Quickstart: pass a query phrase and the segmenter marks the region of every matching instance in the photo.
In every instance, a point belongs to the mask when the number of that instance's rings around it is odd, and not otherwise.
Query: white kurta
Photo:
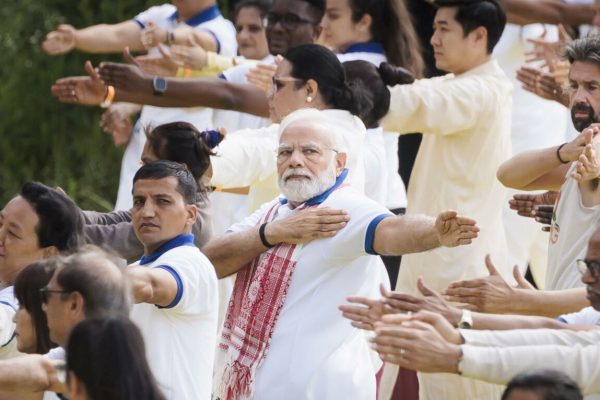
[[[254,400],[284,399],[289,400],[317,399],[322,400],[371,400],[375,398],[375,375],[382,364],[370,348],[366,338],[367,332],[352,327],[342,316],[338,308],[351,295],[379,297],[379,284],[387,284],[389,278],[380,257],[370,255],[366,252],[371,248],[375,228],[382,217],[391,215],[387,209],[362,195],[348,185],[332,192],[320,206],[347,210],[351,220],[335,237],[311,241],[301,247],[289,289],[279,316],[264,360],[258,367],[254,381]],[[241,231],[254,227],[264,212],[276,204],[277,199],[262,206],[257,212],[241,223],[233,226],[230,231]],[[284,203],[278,210],[276,219],[285,218],[297,212]],[[216,377],[226,361],[218,358]]]
[[[463,356],[460,366],[463,375],[482,380],[503,384],[507,382],[518,373],[538,369],[554,369],[564,372],[577,382],[584,394],[600,393],[600,338],[600,331],[577,332],[566,330],[535,329],[529,330],[494,331],[480,331],[460,330],[466,344],[462,346]]]
[[[423,132],[423,138],[412,173],[408,194],[407,214],[421,213],[433,216],[444,210],[453,209],[476,220],[481,230],[473,244],[456,248],[440,248],[423,253],[403,255],[396,290],[417,294],[416,281],[420,275],[433,290],[441,291],[454,281],[488,275],[483,259],[489,252],[499,272],[512,282],[510,270],[506,262],[506,244],[502,221],[502,207],[507,192],[496,178],[497,167],[510,156],[511,83],[495,61],[491,60],[457,77],[452,74],[437,78],[418,80],[410,85],[392,87],[392,105],[389,113],[382,122],[383,128],[402,133]],[[420,374],[420,399],[498,399],[502,388],[445,374]]]

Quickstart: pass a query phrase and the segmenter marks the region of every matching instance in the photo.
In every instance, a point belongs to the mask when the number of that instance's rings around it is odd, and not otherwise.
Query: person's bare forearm
[[[522,289],[515,289],[515,298],[511,305],[511,312],[524,315],[532,315],[545,316],[554,318],[567,313],[577,312],[583,308],[588,307],[590,304],[586,297],[586,292],[585,288],[574,288],[562,290],[549,291]]]
[[[214,266],[219,279],[231,275],[235,273],[252,260],[267,249],[262,243],[258,232],[258,228],[253,228],[244,231],[229,233],[214,239],[207,243],[202,249],[203,253],[207,256]]]
[[[523,190],[534,190],[538,189],[553,190],[558,190],[562,184],[567,168],[565,164],[561,164],[556,154],[558,146],[550,148],[531,150],[520,153],[501,164],[497,172],[497,178],[503,185],[512,188]]]
[[[178,78],[167,78],[167,91],[161,95],[153,95],[153,85],[151,77],[146,77],[145,90],[130,91],[118,88],[116,92],[115,100],[162,107],[195,107],[199,106],[243,112],[263,117],[269,117],[269,108],[267,99],[264,92],[250,85],[231,83],[223,80],[211,78],[186,79]]]
[[[141,30],[134,21],[127,21],[116,25],[103,24],[95,25],[87,28],[79,29],[75,32],[75,48],[81,51],[89,53],[117,53],[122,52],[125,47],[129,47],[131,51],[141,51],[145,50],[141,42],[140,35]]]
[[[374,244],[374,248],[378,254],[385,255],[400,255],[425,251],[435,248],[440,246],[439,236],[435,227],[435,219],[424,215],[406,215],[385,218],[380,224],[383,229],[377,228]]]
[[[45,390],[58,389],[64,389],[64,386],[58,382],[53,362],[44,356],[40,355],[27,355],[0,361],[0,390],[6,391],[25,392],[40,392]]]
[[[570,4],[557,0],[502,0],[500,1],[508,13],[510,22],[522,25],[536,23],[542,23],[572,25],[591,24],[594,14],[594,6],[591,4]],[[518,18],[510,18],[513,15]]]

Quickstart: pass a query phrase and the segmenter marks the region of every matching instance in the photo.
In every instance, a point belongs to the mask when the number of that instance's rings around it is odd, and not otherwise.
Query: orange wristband
[[[112,103],[114,99],[115,95],[115,89],[112,85],[108,85],[106,94],[104,100],[100,105],[100,107],[104,108],[108,108]]]

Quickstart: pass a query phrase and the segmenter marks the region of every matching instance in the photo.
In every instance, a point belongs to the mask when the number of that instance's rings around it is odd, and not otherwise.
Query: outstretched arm
[[[411,215],[391,217],[383,219],[376,227],[373,248],[377,254],[386,255],[399,255],[429,250],[441,246],[451,247],[470,244],[473,239],[477,237],[478,228],[475,221],[469,218],[458,216],[455,211],[447,211],[438,215],[437,219],[421,215]]]
[[[498,169],[497,176],[501,183],[508,187],[524,190],[535,190],[539,189],[552,190],[558,190],[562,184],[571,162],[578,160],[587,144],[591,143],[592,139],[600,130],[600,125],[593,124],[574,139],[560,147],[556,146],[544,149],[525,151],[504,162]],[[561,160],[567,162],[565,165]]]
[[[446,300],[463,303],[472,310],[489,313],[507,313],[527,315],[536,315],[553,317],[572,312],[578,311],[585,307],[589,306],[584,288],[580,288],[550,291],[536,290],[526,287],[526,283],[516,268],[513,272],[518,283],[519,287],[510,287],[497,272],[487,257],[486,265],[490,273],[488,277],[451,283],[444,292]]]
[[[42,45],[43,50],[50,55],[58,55],[67,53],[75,49],[89,53],[117,53],[122,51],[126,46],[135,51],[145,50],[141,40],[141,27],[135,22],[131,20],[115,24],[100,24],[81,29],[76,29],[70,25],[59,25],[55,31],[48,33]]]
[[[127,276],[130,281],[133,297],[135,303],[145,303],[154,304],[162,307],[166,307],[172,304],[175,299],[180,288],[178,282],[172,273],[166,269],[158,267],[153,268],[138,266],[133,267],[129,266],[125,271]]]
[[[18,392],[33,392],[52,391],[62,393],[67,393],[65,385],[59,381],[54,361],[42,355],[27,355],[6,360],[0,360],[0,390]]]
[[[86,64],[86,71],[90,77],[68,77],[57,80],[52,88],[52,94],[62,102],[92,105],[98,105],[104,100],[106,92],[106,85],[112,85],[116,91],[114,100],[140,104],[144,104],[163,107],[189,107],[200,106],[238,111],[265,117],[269,116],[268,102],[265,93],[249,84],[237,84],[214,78],[198,78],[190,79],[166,78],[167,84],[167,91],[160,95],[154,94],[153,83],[153,77],[144,74],[137,65],[114,63],[104,63],[100,65],[99,74]],[[127,60],[135,63],[134,59],[126,52]]]
[[[591,24],[594,14],[594,9],[593,4],[571,4],[558,0],[501,0],[500,3],[505,7],[510,22],[521,25],[536,23],[563,24],[577,26],[583,24]]]

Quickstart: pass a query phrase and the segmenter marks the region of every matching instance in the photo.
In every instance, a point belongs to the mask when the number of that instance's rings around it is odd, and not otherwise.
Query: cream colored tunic
[[[454,248],[439,248],[428,252],[403,256],[396,290],[416,294],[416,280],[421,275],[429,286],[438,291],[444,290],[453,281],[487,275],[484,260],[485,254],[490,253],[493,261],[502,275],[512,281],[510,270],[506,262],[506,243],[502,220],[502,205],[506,197],[505,189],[496,178],[496,172],[500,164],[510,157],[511,115],[511,97],[512,85],[496,62],[491,60],[461,75],[450,74],[437,78],[418,80],[414,84],[398,86],[392,89],[392,106],[382,124],[385,129],[402,133],[423,132],[423,138],[412,173],[408,194],[407,214],[421,213],[433,216],[444,210],[453,209],[476,220],[481,230],[479,236],[471,245]],[[441,374],[423,374],[420,378],[420,399],[499,399],[501,387]],[[385,371],[393,376],[394,371]]]

